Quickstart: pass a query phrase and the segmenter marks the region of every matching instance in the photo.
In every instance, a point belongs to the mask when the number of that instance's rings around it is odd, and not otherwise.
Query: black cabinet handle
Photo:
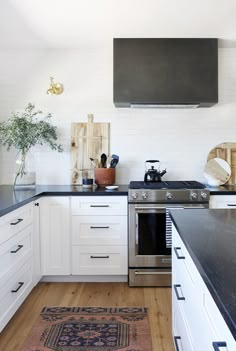
[[[90,207],[109,207],[109,205],[90,205]]]
[[[181,337],[179,336],[174,336],[174,340],[176,351],[180,351],[178,344],[178,340],[181,340]]]
[[[213,342],[212,344],[215,351],[220,351],[220,347],[227,347],[227,346],[226,342]]]
[[[10,225],[16,225],[23,221],[23,219],[17,219],[16,222],[11,222]]]
[[[23,247],[23,245],[18,245],[18,248],[15,250],[10,251],[10,253],[16,253],[22,249]]]
[[[90,256],[90,258],[109,258],[109,256]]]
[[[90,226],[90,229],[109,229],[109,226]]]
[[[35,203],[35,206],[39,206],[39,203]]]
[[[24,284],[24,282],[20,282],[17,284],[19,284],[18,288],[14,290],[11,290],[12,293],[16,293],[17,292],[21,289]]]
[[[185,259],[185,256],[180,256],[178,252],[178,250],[181,250],[181,247],[174,247],[174,250],[177,258],[180,259]]]
[[[175,293],[178,301],[179,300],[185,300],[185,297],[184,296],[180,296],[178,290],[179,286],[180,287],[182,286],[179,284],[175,284],[174,287]]]

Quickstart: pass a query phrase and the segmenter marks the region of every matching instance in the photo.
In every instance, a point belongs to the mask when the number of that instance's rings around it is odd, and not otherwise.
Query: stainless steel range
[[[171,246],[172,242],[171,221],[169,214],[169,210],[173,208],[185,210],[189,208],[205,208],[209,207],[209,192],[202,183],[194,181],[181,181],[141,182],[131,181],[128,192],[129,210],[129,286],[171,286]]]

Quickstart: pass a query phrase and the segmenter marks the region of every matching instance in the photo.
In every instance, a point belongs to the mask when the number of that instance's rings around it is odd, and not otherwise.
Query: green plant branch
[[[19,175],[23,176],[25,173],[25,159],[28,152],[33,146],[37,145],[42,145],[47,144],[51,149],[59,152],[63,151],[62,145],[57,143],[57,128],[50,123],[50,120],[52,116],[50,113],[43,117],[42,114],[44,113],[40,110],[35,110],[35,106],[30,103],[25,108],[24,112],[20,112],[12,113],[11,117],[6,121],[0,122],[0,143],[6,147],[8,151],[13,147],[21,152],[22,156],[22,160],[14,182],[14,186]]]

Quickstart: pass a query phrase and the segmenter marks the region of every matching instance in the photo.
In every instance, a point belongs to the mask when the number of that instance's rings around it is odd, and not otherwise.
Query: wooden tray
[[[94,178],[94,169],[90,160],[90,158],[96,159],[100,160],[101,153],[109,154],[109,139],[110,123],[93,123],[93,115],[88,115],[88,123],[72,123],[71,128],[71,169],[72,167],[71,180],[72,184],[77,185],[82,185],[82,177]]]
[[[213,158],[221,158],[226,161],[230,165],[231,169],[231,176],[229,180],[225,184],[231,185],[235,185],[236,183],[236,143],[234,142],[226,142],[218,145],[212,149],[208,155],[207,160],[209,160]]]

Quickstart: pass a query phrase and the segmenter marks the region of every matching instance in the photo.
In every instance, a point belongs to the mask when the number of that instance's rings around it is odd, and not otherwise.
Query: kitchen
[[[66,11],[62,4],[56,4],[58,17],[53,16],[54,10],[48,7],[44,10],[43,2],[34,3],[34,7],[27,1],[18,5],[14,0],[2,5],[1,38],[1,82],[2,90],[0,119],[4,121],[11,111],[21,109],[30,101],[46,112],[51,112],[53,116],[53,123],[58,126],[59,140],[63,145],[64,153],[56,154],[45,147],[36,147],[34,151],[37,184],[56,185],[70,184],[71,175],[70,154],[70,133],[71,123],[87,121],[87,114],[93,113],[95,122],[110,122],[110,150],[121,156],[116,171],[116,184],[127,185],[132,180],[143,180],[146,160],[159,158],[163,169],[167,169],[165,180],[179,180],[188,179],[206,183],[203,173],[208,153],[216,145],[223,142],[235,140],[234,122],[236,89],[235,84],[235,25],[233,19],[235,8],[234,3],[220,4],[216,9],[213,1],[188,5],[185,0],[168,6],[161,3],[151,2],[151,12],[148,4],[141,1],[135,5],[136,11],[132,10],[133,2],[120,2],[115,14],[107,1],[103,1],[103,6],[93,5],[93,11],[84,3],[80,9],[73,3],[72,8]],[[181,110],[171,109],[158,110],[154,109],[116,109],[113,104],[113,70],[112,47],[114,37],[174,37],[211,37],[219,38],[219,103],[210,108]],[[1,184],[11,183],[15,155],[1,148]],[[51,75],[64,84],[64,93],[59,96],[46,95]],[[152,289],[145,291],[147,301],[151,294],[165,295],[165,293]],[[59,18],[64,18],[64,13],[68,13],[67,22],[60,22]],[[100,302],[92,300],[89,304],[97,306]],[[135,300],[131,289],[130,296],[131,302]],[[56,306],[60,299],[54,298],[53,302]],[[71,30],[74,24],[77,28],[76,33]],[[142,25],[137,26],[137,17]],[[59,296],[63,295],[63,291],[58,291]],[[60,34],[55,38],[55,30]],[[138,305],[146,305],[142,300]],[[111,20],[107,21],[108,12]],[[205,8],[204,16],[201,8]]]

